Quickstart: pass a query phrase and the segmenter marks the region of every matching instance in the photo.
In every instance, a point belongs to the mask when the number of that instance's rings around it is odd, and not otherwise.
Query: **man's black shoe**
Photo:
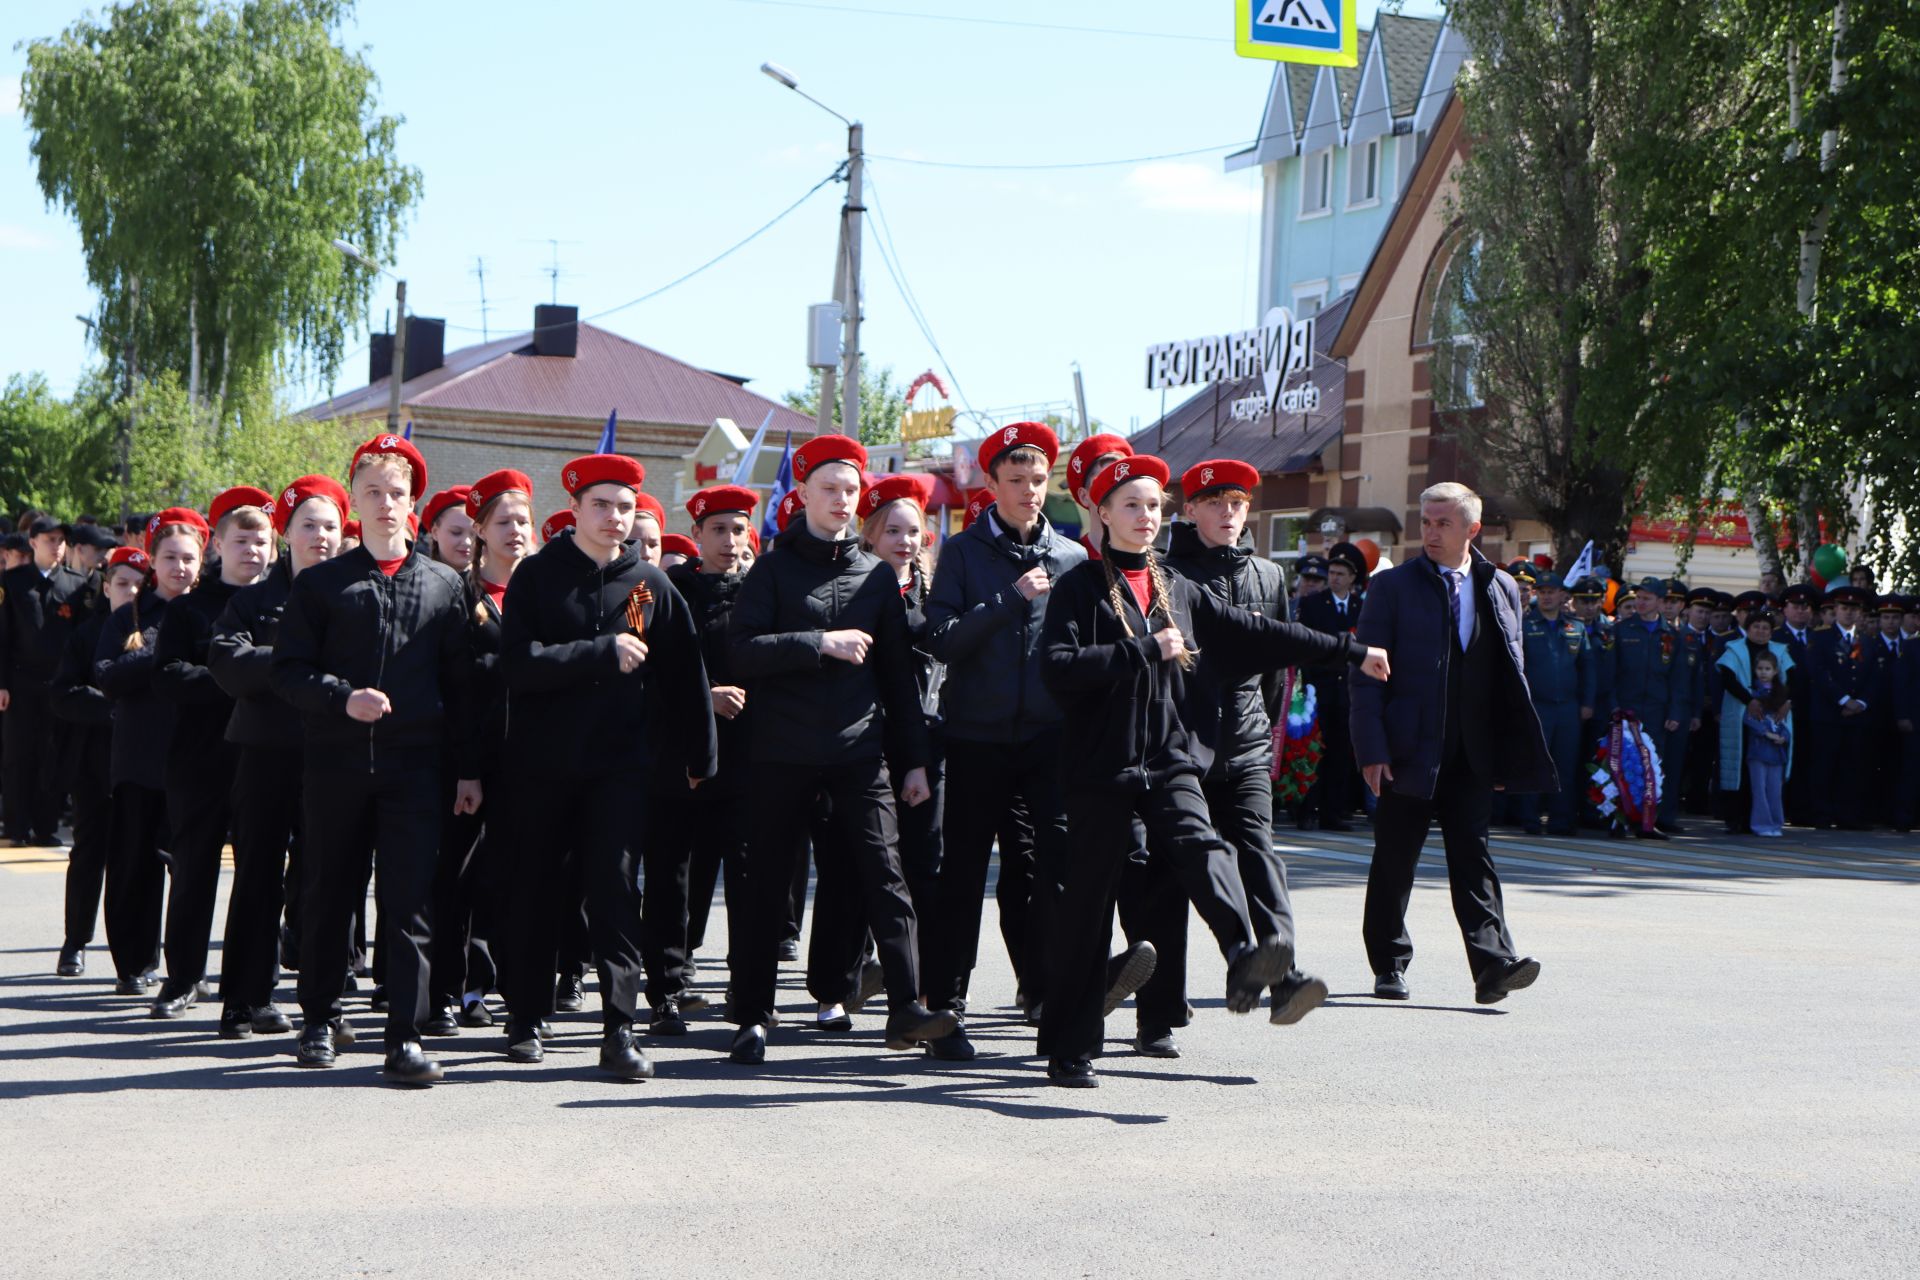
[[[1097,1088],[1099,1083],[1090,1060],[1084,1056],[1070,1059],[1051,1059],[1046,1072],[1050,1083],[1058,1087],[1075,1088]]]
[[[556,1010],[562,1012],[577,1012],[584,1008],[584,983],[581,977],[573,975],[563,975],[556,981],[555,1006]]]
[[[1410,990],[1401,970],[1392,970],[1385,973],[1377,975],[1374,986],[1374,996],[1379,999],[1396,1000],[1410,1000]]]
[[[1502,1001],[1511,991],[1523,989],[1532,985],[1539,975],[1541,967],[1538,961],[1530,957],[1518,957],[1498,964],[1486,972],[1476,983],[1476,1004],[1489,1005]]]
[[[741,1028],[733,1040],[729,1056],[731,1062],[742,1065],[759,1065],[765,1062],[767,1042],[767,1030],[764,1024],[752,1024]]]
[[[459,1025],[454,1009],[450,1006],[441,1006],[435,1010],[421,1026],[420,1031],[423,1036],[442,1037],[458,1036]]]
[[[792,963],[799,960],[799,948],[797,939],[785,939],[778,946],[778,959],[782,962]]]
[[[603,1035],[599,1063],[603,1070],[621,1079],[642,1080],[651,1078],[654,1073],[653,1065],[635,1042],[630,1025],[623,1022],[606,1030]]]
[[[218,1036],[224,1040],[239,1040],[250,1039],[254,1033],[251,1018],[245,1009],[224,1008],[221,1013],[218,1024]]]
[[[1270,1020],[1271,1025],[1291,1025],[1298,1022],[1327,999],[1329,992],[1326,982],[1317,977],[1296,970],[1290,972],[1285,980],[1272,989]]]
[[[123,975],[117,979],[114,994],[144,996],[153,984],[152,975],[143,973],[132,975]]]
[[[56,972],[59,977],[76,977],[84,974],[86,965],[84,946],[63,946],[60,952]]]
[[[1226,1005],[1230,1012],[1247,1013],[1257,1008],[1267,990],[1283,980],[1292,967],[1293,948],[1275,937],[1256,944],[1239,944],[1229,961],[1226,988]]]
[[[444,1071],[438,1062],[426,1056],[420,1043],[409,1039],[388,1053],[384,1067],[386,1075],[398,1083],[424,1086],[436,1083],[444,1079]]]
[[[1171,1059],[1180,1057],[1180,1051],[1171,1029],[1161,1027],[1139,1026],[1134,1043],[1135,1051],[1143,1056],[1154,1058]]]
[[[331,1067],[335,1065],[337,1054],[333,1027],[329,1023],[309,1024],[301,1033],[296,1052],[297,1064],[302,1067]]]
[[[650,1034],[658,1036],[685,1036],[688,1032],[687,1025],[681,1013],[678,1001],[672,997],[667,997],[653,1010],[648,1030]]]
[[[485,1028],[495,1025],[495,1019],[491,1009],[483,998],[468,1000],[463,1003],[459,1016],[460,1025],[469,1028]]]
[[[249,1009],[247,1013],[252,1030],[255,1034],[276,1034],[292,1031],[292,1023],[289,1017],[274,1004],[268,1004]]]
[[[199,992],[194,984],[178,984],[170,979],[161,989],[150,1009],[150,1017],[157,1019],[172,1019],[180,1017],[199,1000]]]
[[[711,1007],[711,1001],[706,995],[693,991],[685,991],[679,998],[680,1009],[684,1015],[703,1011]]]
[[[931,1011],[923,1004],[917,1002],[888,1015],[885,1042],[888,1049],[903,1050],[951,1034],[959,1025],[959,1016],[950,1010]]]
[[[549,1020],[543,1018],[534,1024],[534,1028],[538,1035],[544,1040],[555,1038],[555,1031]]]
[[[1131,945],[1108,963],[1108,985],[1103,1004],[1102,1017],[1109,1015],[1138,990],[1151,978],[1157,964],[1157,954],[1151,943],[1143,941]]]
[[[544,1050],[540,1035],[534,1027],[509,1019],[506,1031],[506,1054],[510,1060],[518,1063],[533,1064],[543,1062]]]
[[[977,1055],[976,1048],[966,1034],[964,1025],[959,1025],[949,1034],[924,1042],[930,1056],[941,1061],[973,1061]]]

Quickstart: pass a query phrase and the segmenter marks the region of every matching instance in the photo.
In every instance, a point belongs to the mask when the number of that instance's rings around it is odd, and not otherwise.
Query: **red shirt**
[[[1120,572],[1127,583],[1144,617],[1149,614],[1152,596],[1150,570],[1146,568],[1138,569],[1122,569]]]
[[[396,575],[399,569],[404,563],[407,557],[403,556],[389,560],[376,560],[377,566],[385,576],[392,577]]]
[[[504,612],[504,598],[507,588],[507,583],[495,583],[480,576],[479,581],[483,590],[492,603],[496,610]]]

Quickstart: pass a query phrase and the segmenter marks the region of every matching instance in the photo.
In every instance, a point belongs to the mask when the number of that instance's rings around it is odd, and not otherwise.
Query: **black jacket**
[[[112,703],[92,682],[93,656],[108,615],[104,598],[96,600],[80,624],[70,631],[50,687],[53,714],[73,726],[65,736],[60,776],[69,780],[75,797],[106,791],[111,774]],[[93,771],[97,776],[89,784],[81,778],[82,771]]]
[[[1221,601],[1279,621],[1290,621],[1290,609],[1283,573],[1278,565],[1255,554],[1251,546],[1208,547],[1191,524],[1174,525],[1165,567],[1208,591]],[[1272,750],[1271,731],[1275,716],[1286,714],[1279,704],[1285,685],[1279,669],[1223,681],[1203,649],[1196,667],[1197,696],[1215,696],[1220,706],[1217,740],[1212,743],[1217,764],[1270,765]]]
[[[930,581],[915,568],[911,584],[902,591],[902,601],[906,611],[908,636],[913,650],[915,679],[921,707],[930,729],[941,725],[941,695],[945,680],[945,667],[931,652],[931,622],[926,611],[931,588]]]
[[[229,786],[230,778],[208,777],[208,752],[220,748],[233,713],[234,700],[216,681],[208,665],[210,645],[216,624],[239,589],[216,577],[204,580],[168,610],[155,645],[153,685],[156,696],[176,706],[175,731],[166,769],[171,787]]]
[[[44,576],[31,561],[0,575],[0,689],[11,689],[15,682],[47,684],[53,678],[70,633],[83,621],[97,594],[96,580],[60,565]]]
[[[176,705],[158,698],[152,689],[158,633],[167,613],[185,597],[169,602],[147,589],[132,603],[114,610],[103,625],[94,651],[92,684],[112,701],[111,781],[115,787],[130,782],[158,791],[165,790],[165,763],[169,756],[176,719]],[[126,650],[126,642],[135,629],[135,613],[144,642],[138,649]]]
[[[1068,789],[1140,792],[1182,772],[1203,776],[1211,765],[1220,709],[1218,697],[1199,690],[1177,662],[1163,661],[1152,635],[1162,622],[1147,623],[1124,580],[1117,583],[1128,626],[1114,608],[1104,562],[1087,562],[1054,584],[1045,628],[1043,673],[1066,715],[1062,775]],[[1332,636],[1221,603],[1213,594],[1171,573],[1167,577],[1174,622],[1222,679],[1236,681],[1262,672],[1307,661],[1362,660],[1365,652],[1347,636]],[[1115,572],[1144,565],[1144,557],[1116,551],[1110,556]]]
[[[693,621],[710,686],[744,687],[744,682],[734,676],[729,639],[729,621],[745,577],[739,573],[709,574],[700,572],[693,561],[670,567],[665,573],[686,604]],[[757,705],[751,697],[738,715],[730,719],[715,717],[717,748],[717,772],[708,786],[731,791],[742,787],[750,775],[747,767],[750,731]]]
[[[1329,634],[1351,634],[1357,631],[1362,615],[1363,598],[1357,587],[1347,597],[1344,615],[1337,609],[1332,590],[1321,590],[1300,600],[1295,613],[1299,622]],[[1330,696],[1337,700],[1346,695],[1350,669],[1342,663],[1318,666],[1308,673],[1323,702]]]
[[[943,699],[945,733],[951,738],[1018,744],[1062,723],[1062,710],[1041,674],[1041,638],[1051,595],[1044,593],[1028,602],[1014,587],[1014,582],[1035,567],[1043,568],[1054,583],[1088,558],[1084,548],[1057,532],[1043,517],[1034,542],[1022,545],[1007,534],[991,511],[944,543],[926,605],[929,653],[946,665]]]
[[[812,535],[804,520],[795,520],[747,573],[730,619],[729,638],[734,675],[742,680],[757,711],[750,735],[750,758],[755,762],[831,765],[884,756],[905,771],[930,761],[924,717],[919,705],[904,606],[894,570],[850,539],[830,542]],[[822,656],[823,633],[847,629],[864,631],[874,639],[864,663],[856,664]]]
[[[664,574],[627,548],[604,567],[580,550],[574,539],[558,539],[520,564],[509,582],[502,625],[501,662],[509,697],[508,750],[517,767],[545,774],[617,775],[637,786],[648,783],[654,770],[709,779],[716,768],[716,743],[710,688],[691,614]],[[614,637],[628,631],[627,606],[630,594],[644,587],[653,597],[643,608],[647,660],[630,675],[619,671]]]
[[[466,583],[473,668],[472,691],[477,713],[476,767],[481,778],[493,778],[505,760],[510,719],[509,703],[504,670],[501,660],[504,635],[504,613],[470,573]]]
[[[251,747],[299,750],[302,736],[292,708],[273,691],[272,664],[275,640],[293,579],[288,561],[282,556],[261,581],[236,591],[216,620],[208,646],[207,665],[219,687],[233,700],[233,710],[223,731],[227,741]]]
[[[271,668],[272,689],[302,715],[308,766],[366,771],[424,763],[443,748],[458,778],[476,778],[471,694],[471,649],[464,588],[458,575],[416,550],[389,579],[364,545],[304,571],[293,580],[277,633]],[[378,689],[387,695],[393,710],[371,725],[351,718],[345,710],[349,696],[358,689]]]

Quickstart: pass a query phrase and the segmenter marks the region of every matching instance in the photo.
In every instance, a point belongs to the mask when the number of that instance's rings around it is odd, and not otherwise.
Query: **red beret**
[[[671,533],[663,535],[660,549],[662,554],[677,553],[692,559],[699,559],[699,548],[692,538],[683,534]]]
[[[439,516],[450,509],[466,509],[473,485],[457,485],[451,488],[435,493],[428,501],[420,516],[420,523],[430,530]]]
[[[708,515],[723,512],[751,513],[759,503],[758,495],[749,488],[730,484],[713,486],[697,491],[686,504],[686,510],[696,522]]]
[[[971,526],[995,501],[991,489],[982,488],[973,492],[969,497],[964,510],[963,528]]]
[[[750,526],[747,532],[750,546],[757,557],[760,553],[762,544],[760,533],[757,527]]]
[[[366,442],[355,451],[349,470],[349,480],[362,461],[367,456],[390,455],[402,457],[410,464],[412,470],[411,497],[416,502],[426,492],[428,471],[424,458],[412,443],[398,435],[383,433]]]
[[[864,491],[857,508],[857,517],[862,520],[869,518],[881,508],[895,501],[903,499],[913,501],[924,513],[932,499],[935,487],[934,478],[925,472],[876,477]]]
[[[516,491],[525,494],[530,502],[533,495],[533,483],[525,473],[510,469],[502,469],[490,473],[468,487],[465,503],[468,516],[477,520],[481,510],[489,502],[504,493]]]
[[[666,514],[663,506],[657,499],[647,493],[635,490],[636,507],[635,516],[651,515],[664,532],[666,523]]]
[[[1120,484],[1139,478],[1151,478],[1164,488],[1170,478],[1170,472],[1163,460],[1151,455],[1138,454],[1112,462],[1093,478],[1089,486],[1089,500],[1097,507],[1113,488]]]
[[[105,573],[110,573],[114,569],[123,565],[134,567],[144,576],[151,570],[151,560],[146,552],[138,548],[127,546],[113,548],[105,561]]]
[[[276,532],[284,535],[294,512],[306,501],[316,498],[323,499],[335,505],[342,520],[349,507],[348,493],[341,485],[330,477],[319,475],[306,475],[297,479],[283,489],[279,497],[268,505]]]
[[[1214,459],[1200,462],[1187,470],[1181,478],[1180,486],[1186,499],[1191,501],[1212,490],[1223,488],[1239,488],[1252,493],[1257,491],[1260,481],[1257,469],[1242,461],[1230,459]]]
[[[991,476],[991,465],[1001,454],[1018,447],[1033,447],[1044,453],[1050,468],[1059,456],[1059,441],[1055,432],[1042,423],[1028,421],[1013,423],[987,436],[980,445],[977,454],[980,471]]]
[[[859,442],[844,435],[823,435],[810,439],[796,449],[791,462],[793,476],[796,482],[803,480],[815,468],[827,462],[839,461],[849,463],[864,476],[868,460],[867,451]]]
[[[638,491],[645,479],[645,471],[639,462],[627,456],[615,454],[593,454],[577,458],[567,463],[562,472],[563,487],[570,496],[575,495],[583,489],[602,483],[616,483]]]
[[[361,522],[357,519],[347,521],[343,527],[343,537],[360,540],[363,533]]]
[[[575,525],[576,517],[571,510],[563,509],[552,513],[541,525],[541,536],[543,543],[553,541],[562,531]]]
[[[776,528],[781,531],[785,530],[795,515],[801,511],[804,505],[804,500],[801,490],[796,488],[788,492],[777,505],[775,513]]]
[[[251,486],[234,486],[216,495],[210,504],[207,519],[210,526],[217,526],[225,515],[242,506],[250,506],[268,509],[272,504],[272,495],[261,489]]]
[[[1088,478],[1087,472],[1095,460],[1110,453],[1130,457],[1134,451],[1130,443],[1123,437],[1110,434],[1097,434],[1084,439],[1076,445],[1069,458],[1067,481],[1069,488],[1076,491],[1085,485]]]
[[[409,512],[406,518],[406,522],[409,541],[418,541],[420,530],[420,521],[417,514]]]
[[[207,521],[198,511],[183,507],[170,507],[149,518],[145,534],[145,551],[151,555],[158,530],[173,525],[187,525],[198,531],[204,548],[211,531]]]

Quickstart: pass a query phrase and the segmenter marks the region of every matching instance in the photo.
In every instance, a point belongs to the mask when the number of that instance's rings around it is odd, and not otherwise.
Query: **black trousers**
[[[492,905],[484,889],[483,836],[485,813],[456,814],[452,811],[456,779],[444,779],[440,848],[434,887],[434,938],[431,1003],[435,1009],[460,1005],[465,992],[491,990],[496,974],[489,941]]]
[[[1834,825],[1865,824],[1868,820],[1865,785],[1869,770],[1869,718],[1864,714],[1837,721],[1810,721],[1804,726],[1808,741],[1810,786],[1806,797],[1810,823]],[[1796,732],[1802,727],[1796,717]]]
[[[514,1021],[530,1025],[554,1012],[554,975],[559,966],[562,935],[576,906],[566,864],[575,863],[586,905],[589,943],[600,977],[604,1026],[611,1028],[636,1020],[645,1004],[640,914],[641,902],[635,832],[645,830],[647,789],[615,776],[564,777],[519,774],[506,791],[506,818],[512,833],[512,889],[507,926],[509,963],[504,974],[503,993]]]
[[[760,770],[750,839],[747,884],[750,905],[742,937],[734,939],[734,1021],[743,1025],[769,1023],[775,1008],[779,936],[789,904],[795,815],[810,812],[817,794],[824,791],[830,807],[830,835],[815,845],[814,856],[821,880],[829,884],[841,871],[858,889],[866,929],[872,933],[885,974],[890,1008],[901,1008],[919,999],[918,924],[898,857],[894,798],[885,762],[877,758],[819,765],[787,764]]]
[[[588,917],[584,865],[578,858],[567,857],[563,865],[564,886],[558,902],[558,949],[555,964],[555,973],[583,980],[594,963]],[[519,858],[510,854],[509,884],[517,883]],[[513,927],[510,920],[504,930],[511,951]]]
[[[105,921],[107,937],[117,976],[127,978],[156,970],[159,966],[165,870],[160,851],[168,841],[165,795],[163,791],[133,783],[120,783],[113,791],[111,851],[105,877]]]
[[[222,741],[194,762],[175,759],[168,773],[167,802],[171,841],[168,847],[171,885],[166,914],[164,948],[169,983],[176,985],[199,982],[205,979],[222,856],[232,825],[232,797],[238,753]]]
[[[21,677],[13,683],[8,709],[0,718],[0,807],[4,812],[5,833],[11,839],[50,841],[56,835],[64,799],[60,745],[69,726],[54,717],[48,684]]]
[[[1066,800],[1059,779],[1062,734],[1054,729],[1015,746],[951,738],[946,745],[944,845],[929,918],[927,998],[933,1009],[964,1007],[977,955],[988,868],[997,837],[1024,818],[1033,833],[1030,849],[1001,840],[997,896],[1003,934],[1019,987],[1028,994],[1045,989],[1045,949],[1051,911],[1058,903],[1069,857]]]
[[[1048,979],[1038,1040],[1039,1051],[1057,1059],[1099,1055],[1102,1048],[1112,904],[1136,845],[1134,819],[1143,823],[1151,858],[1162,861],[1213,933],[1223,955],[1255,940],[1235,850],[1213,830],[1199,778],[1181,773],[1152,788],[1131,793],[1118,789],[1068,792],[1065,802],[1071,847],[1064,890],[1048,942]]]
[[[385,1027],[388,1047],[419,1038],[419,1027],[428,1015],[432,934],[432,892],[438,856],[442,791],[438,759],[408,765],[391,764],[373,774],[318,768],[309,759],[303,781],[304,867],[302,967],[297,991],[307,1026],[339,1018],[354,912],[364,909],[368,873],[377,858],[379,872],[376,883],[389,1009]]]
[[[1464,750],[1454,750],[1440,768],[1433,799],[1420,799],[1384,789],[1375,816],[1375,847],[1369,873],[1363,917],[1363,935],[1370,964],[1376,974],[1409,968],[1414,949],[1404,921],[1422,847],[1435,820],[1441,826],[1453,906],[1465,942],[1470,968],[1476,980],[1493,964],[1515,957],[1514,946],[1504,920],[1502,892],[1488,846],[1488,816],[1493,795],[1491,783],[1475,774]]]
[[[689,788],[683,778],[668,780],[649,796],[647,822],[640,850],[643,895],[641,904],[640,935],[648,1006],[657,1008],[664,999],[681,997],[691,984],[688,926],[692,847],[688,825],[700,788]],[[662,816],[671,809],[678,819]]]
[[[752,797],[733,787],[718,788],[711,782],[692,792],[687,806],[680,812],[681,826],[669,826],[663,837],[689,848],[689,876],[687,936],[689,959],[704,945],[716,885],[724,880],[731,932],[732,913],[745,905],[744,876]]]
[[[234,779],[234,867],[221,963],[220,1001],[227,1009],[252,1009],[271,1003],[278,972],[278,946],[283,907],[287,897],[289,851],[297,843],[303,788],[303,756],[300,750],[248,746],[240,752]]]
[[[82,738],[70,786],[73,804],[73,836],[65,882],[65,947],[85,947],[93,942],[113,840],[107,733],[95,730],[75,730]]]
[[[1120,925],[1128,943],[1149,942],[1154,946],[1157,958],[1152,976],[1135,994],[1136,1023],[1141,1029],[1174,1029],[1190,1024],[1186,984],[1188,935],[1190,908],[1186,893],[1169,859],[1148,856],[1144,827],[1136,820],[1133,826],[1134,852],[1121,872],[1116,902]]]
[[[1305,807],[1306,812],[1315,814],[1324,822],[1347,822],[1355,806],[1358,789],[1358,775],[1354,757],[1349,720],[1349,687],[1345,677],[1323,676],[1308,680],[1315,691],[1324,748]]]
[[[1263,761],[1237,761],[1216,767],[1203,782],[1203,791],[1215,830],[1234,849],[1256,940],[1278,939],[1290,948],[1295,945],[1295,929],[1284,861],[1272,846],[1272,785],[1270,765]]]
[[[1892,800],[1891,819],[1894,828],[1903,831],[1911,830],[1920,804],[1920,725],[1911,732],[1899,732],[1898,737],[1900,754],[1898,781]]]

